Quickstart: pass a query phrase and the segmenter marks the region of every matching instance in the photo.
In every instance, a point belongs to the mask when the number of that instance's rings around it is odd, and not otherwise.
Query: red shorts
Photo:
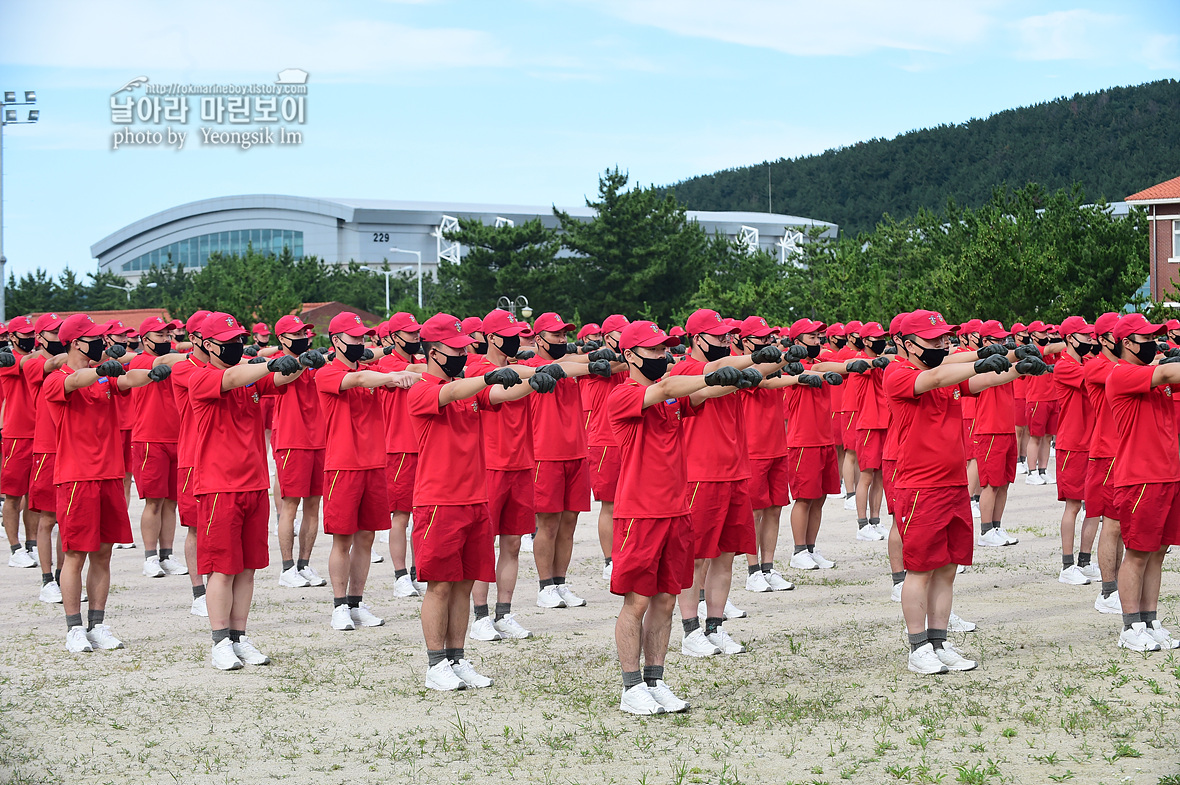
[[[19,497],[27,495],[29,491],[33,464],[32,439],[16,439],[2,438],[3,463],[0,472],[0,493],[9,496]]]
[[[269,495],[266,490],[204,494],[198,498],[199,517],[197,526],[198,570],[201,575],[216,573],[235,575],[247,569],[263,569],[269,565],[268,541]]]
[[[995,488],[1004,487],[1015,482],[1017,457],[1017,444],[1014,432],[1005,434],[980,434],[976,436],[975,447],[979,480],[980,485]]]
[[[556,513],[564,511],[590,511],[590,481],[587,458],[562,461],[537,461],[534,477],[535,493],[535,509],[537,513]]]
[[[195,527],[199,519],[199,510],[198,499],[192,494],[195,487],[195,469],[191,467],[178,468],[178,490],[177,509],[179,522],[185,527]]]
[[[398,511],[407,513],[413,511],[413,491],[415,482],[418,459],[418,453],[386,453],[386,483],[388,503],[391,513]]]
[[[887,511],[892,515],[896,515],[896,487],[897,461],[892,459],[882,459],[882,471],[883,493]]]
[[[132,446],[132,461],[130,465],[140,499],[162,499],[177,500],[177,444],[134,442]]]
[[[591,486],[594,498],[601,502],[613,502],[621,468],[621,452],[617,446],[592,446],[588,448]]]
[[[1170,482],[1115,487],[1115,500],[1119,513],[1122,541],[1128,550],[1152,552],[1169,545],[1180,544],[1180,483]]]
[[[1085,499],[1086,479],[1088,464],[1088,451],[1071,451],[1056,449],[1056,481],[1059,501],[1072,500],[1081,500]],[[1087,509],[1086,517],[1094,517]]]
[[[787,455],[789,486],[796,500],[801,499],[807,500],[824,499],[827,495],[838,493],[840,489],[840,478],[836,463],[836,453],[834,447],[825,445],[818,447],[789,447]]]
[[[928,572],[951,564],[972,565],[974,542],[970,498],[966,485],[924,489],[897,489],[896,496],[899,511],[898,524],[903,544],[903,562],[906,569],[918,572]]]
[[[103,544],[132,542],[133,538],[121,478],[104,480],[69,482],[57,486],[57,503],[59,532],[64,551],[97,552]]]
[[[856,431],[857,444],[856,448],[858,467],[861,471],[878,470],[882,468],[884,442],[886,433],[885,429],[864,429]]]
[[[1100,458],[1091,457],[1087,461],[1085,488],[1085,517],[1106,517],[1117,521],[1118,510],[1114,497],[1114,487],[1110,482],[1114,457]]]
[[[132,474],[133,461],[131,435],[132,431],[129,429],[120,431],[123,438],[123,457],[125,474]]]
[[[843,449],[843,435],[840,417],[844,413],[831,411],[830,429],[833,436],[833,440],[832,445],[838,449]]]
[[[692,550],[692,523],[689,515],[670,518],[651,518],[613,519],[611,594],[620,595],[635,593],[649,598],[657,594],[676,594],[693,585],[694,562]]]
[[[858,448],[857,433],[853,423],[855,415],[855,411],[837,412],[838,421],[840,428],[841,443],[845,450],[849,450],[856,451]]]
[[[1038,437],[1055,434],[1057,429],[1059,406],[1058,401],[1031,401],[1026,403],[1027,418],[1030,436]]]
[[[749,483],[749,493],[753,509],[762,510],[771,507],[784,507],[791,504],[789,488],[788,464],[786,455],[774,458],[764,459],[750,458],[751,476]]]
[[[974,439],[973,435],[974,419],[964,418],[962,423],[963,431],[963,437],[965,449],[965,454],[968,461],[975,459],[974,450]]]
[[[56,503],[57,489],[53,482],[53,476],[56,457],[54,453],[41,453],[33,455],[33,471],[30,483],[28,506],[30,510],[51,513],[56,513]]]
[[[690,482],[688,486],[690,516],[692,523],[693,545],[693,558],[698,559],[714,558],[723,553],[757,553],[757,547],[748,480],[732,480],[721,482]]]
[[[260,412],[262,415],[265,430],[272,430],[274,408],[275,400],[274,396],[263,396],[260,402]],[[301,499],[306,497],[297,497]]]
[[[535,528],[534,485],[527,469],[515,471],[487,470],[488,507],[493,535],[521,535],[533,533]]]
[[[326,534],[354,535],[359,531],[382,531],[391,529],[390,513],[387,500],[384,471],[380,469],[361,470],[332,470],[325,473],[326,494],[323,505],[323,529]]]
[[[493,541],[494,537],[487,504],[427,506],[413,508],[414,523],[412,537],[414,559],[419,580],[455,582],[470,580],[495,582],[495,555]]]
[[[286,448],[273,450],[279,488],[281,497],[302,499],[323,496],[325,449],[306,449]]]
[[[1015,398],[1014,403],[1015,427],[1027,427],[1028,421],[1027,402],[1025,398]]]

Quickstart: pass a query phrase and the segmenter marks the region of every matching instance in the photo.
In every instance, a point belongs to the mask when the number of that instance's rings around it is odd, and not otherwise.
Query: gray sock
[[[928,642],[928,634],[926,630],[919,633],[908,633],[908,638],[912,653]]]
[[[543,590],[549,586],[554,585],[554,581],[551,577],[550,579],[539,579],[540,590]]]
[[[624,690],[638,685],[643,682],[641,671],[623,671],[622,675]]]
[[[240,639],[245,636],[245,631],[231,628],[229,632],[230,640],[234,643],[238,643],[242,640]]]
[[[404,576],[408,576],[408,569],[395,569],[395,580],[399,579]]]
[[[752,575],[758,572],[763,572],[761,564],[756,564],[754,565],[748,565],[748,575]]]
[[[474,613],[476,621],[485,618],[489,615],[489,606],[486,604],[474,606]]]
[[[682,621],[684,632],[686,636],[699,629],[700,627],[700,619],[697,617],[692,617]]]
[[[359,608],[362,601],[362,595],[347,595],[346,599],[347,603],[350,608]]]
[[[286,559],[282,561],[282,571],[286,571],[291,569],[295,567],[295,560]]]
[[[988,522],[980,521],[980,527],[981,535],[986,534],[992,527],[992,523]]]
[[[1117,581],[1103,581],[1101,592],[1104,599],[1108,598],[1118,590],[1118,586]]]
[[[442,662],[446,659],[445,650],[431,650],[427,649],[428,659],[428,666],[432,667]]]
[[[905,570],[901,570],[903,571],[891,573],[892,577],[893,584],[896,585],[901,583],[904,581],[906,574]]]
[[[52,572],[48,573],[42,573],[42,585],[44,586],[53,581],[53,573]]]
[[[930,628],[927,632],[928,639],[936,651],[942,649],[947,637],[947,630]]]
[[[869,524],[875,527],[880,525],[881,520],[880,517],[869,517]]]
[[[1081,567],[1090,566],[1092,554],[1087,552],[1079,551],[1077,558],[1077,565]]]
[[[609,567],[612,563],[612,557],[608,556],[604,558],[604,565]]]
[[[511,602],[497,602],[495,608],[495,621],[499,621],[511,613]]]
[[[67,622],[67,629],[73,629],[71,628],[82,626],[82,617],[80,612],[76,614],[67,614],[66,618]]]
[[[296,567],[298,571],[302,571],[304,569],[309,566],[309,560],[305,559],[298,559],[296,562]]]
[[[807,550],[807,545],[795,545],[794,548],[794,553],[797,554]]]
[[[773,562],[768,562],[766,563],[761,563],[760,566],[762,573],[769,574],[773,569]]]
[[[1136,613],[1123,613],[1122,615],[1124,627],[1124,630],[1130,629],[1133,624],[1140,621],[1140,615],[1137,611]]]
[[[105,612],[104,610],[96,610],[92,609],[88,611],[88,624],[87,631],[92,630],[97,624],[103,624]]]
[[[457,648],[446,648],[444,651],[446,659],[451,662],[455,663],[464,658],[464,648],[461,647]]]
[[[153,549],[153,550],[144,550],[145,560],[158,555],[158,551]]]
[[[159,551],[159,557],[161,561],[170,558],[174,550],[170,548],[166,549],[162,547]]]
[[[862,529],[869,524],[869,518],[858,518],[857,523],[858,529]]]
[[[565,576],[554,576],[552,580],[553,580],[554,585],[560,586],[565,584],[566,580]]]
[[[1070,554],[1063,554],[1062,557],[1063,569],[1067,569],[1074,564],[1074,558],[1071,552]]]
[[[221,641],[229,638],[230,632],[229,628],[224,628],[220,629],[212,630],[212,637],[214,645],[220,643]]]
[[[197,599],[205,595],[206,591],[204,584],[200,584],[192,587],[193,598]]]
[[[644,666],[643,671],[643,681],[650,687],[655,687],[657,681],[663,679],[664,671],[664,666]]]
[[[809,553],[814,553],[815,549],[815,545],[814,543],[810,543],[806,545],[806,548]]]
[[[723,623],[723,617],[706,617],[705,630],[706,635],[712,634],[718,631],[721,627]]]
[[[1151,626],[1152,622],[1156,621],[1157,617],[1157,611],[1153,610],[1154,611],[1141,611],[1139,615],[1141,620],[1148,626]]]

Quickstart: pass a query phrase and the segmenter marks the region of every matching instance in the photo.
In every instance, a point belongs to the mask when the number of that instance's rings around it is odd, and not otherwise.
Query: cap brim
[[[360,337],[376,335],[376,330],[362,325],[355,325],[338,332],[340,332],[355,337]]]
[[[719,335],[734,334],[740,334],[741,330],[737,327],[731,327],[724,324],[717,324],[702,330],[695,334],[705,334],[717,336]]]
[[[248,335],[247,331],[240,327],[234,328],[227,328],[211,333],[201,335],[202,339],[221,341],[227,340],[236,337]]]
[[[77,335],[69,339],[69,341],[77,340],[81,338],[94,337],[100,337],[107,334],[103,324],[92,324],[86,328]]]
[[[631,346],[619,348],[652,348],[659,346],[672,347],[680,344],[679,338],[668,336],[661,337],[658,335],[654,335]]]
[[[762,327],[747,333],[741,333],[741,337],[766,337],[775,334],[774,328],[768,326],[766,327]]]
[[[424,341],[428,343],[440,343],[451,348],[464,348],[477,342],[468,335],[456,335],[444,339],[432,341]]]
[[[536,332],[572,332],[575,328],[575,324],[567,323],[557,325],[534,328]]]
[[[940,337],[951,334],[954,330],[954,325],[936,325],[912,332],[912,334],[924,339],[931,339]]]
[[[504,337],[518,336],[525,332],[525,328],[520,323],[511,323],[503,328],[490,331],[492,334]],[[481,332],[486,332],[488,331],[481,330]]]

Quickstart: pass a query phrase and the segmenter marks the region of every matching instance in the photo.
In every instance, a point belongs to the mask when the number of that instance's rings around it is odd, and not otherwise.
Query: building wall
[[[1152,206],[1152,214],[1155,219],[1151,223],[1151,245],[1150,258],[1152,262],[1151,274],[1152,282],[1152,298],[1157,301],[1180,301],[1180,257],[1174,255],[1173,238],[1173,221],[1180,220],[1180,204],[1161,204]]]

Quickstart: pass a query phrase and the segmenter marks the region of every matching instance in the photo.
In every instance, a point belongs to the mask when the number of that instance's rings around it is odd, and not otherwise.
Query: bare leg
[[[420,615],[420,619],[427,650],[441,650],[446,648],[446,643],[452,591],[455,584],[451,582],[429,581],[427,585],[427,591],[423,599]],[[465,616],[467,611],[465,606],[462,611]]]
[[[4,530],[10,547],[22,544],[19,537],[21,507],[25,497],[5,495],[2,509]]]
[[[204,579],[199,572],[199,565],[197,557],[197,536],[194,529],[185,526],[186,534],[184,548],[185,562],[189,572],[190,581],[193,587],[202,586],[204,583]]]
[[[723,553],[716,557],[706,560],[707,564],[704,583],[707,613],[708,617],[723,618],[724,607],[728,599],[732,582],[732,567],[735,554],[731,553]]]
[[[463,648],[467,632],[470,612],[469,607],[473,580],[455,582],[450,593],[446,635],[446,648]]]
[[[1119,521],[1104,516],[1098,543],[1098,563],[1103,582],[1117,582],[1119,578],[1119,569],[1122,559],[1121,551],[1123,547],[1121,536],[1121,527]]]
[[[351,566],[354,535],[334,534],[332,547],[329,558],[329,575],[334,597],[339,598],[346,597],[348,593],[348,587],[351,571]]]
[[[299,559],[309,561],[319,530],[319,512],[322,496],[304,498],[303,513],[299,537]]]
[[[662,593],[654,596],[650,601],[643,619],[643,651],[645,664],[649,666],[660,666],[664,665],[669,643],[673,609],[677,598],[671,594]]]
[[[562,513],[536,513],[537,528],[533,541],[533,553],[539,580],[547,580],[555,576],[554,566],[556,543],[561,522]]]
[[[613,502],[600,502],[601,505],[598,520],[598,528],[599,542],[604,558],[611,558],[613,539]]]
[[[294,520],[298,509],[299,497],[281,497],[278,508],[278,539],[282,561],[290,561],[294,559]]]
[[[624,596],[622,608],[616,621],[615,634],[617,652],[622,672],[634,672],[640,670],[640,656],[645,614],[651,602],[650,598],[631,592]]]
[[[56,521],[56,512],[41,511],[39,515],[37,534],[37,547],[41,573],[44,574],[53,572],[53,561],[54,551],[52,534]]]
[[[174,545],[175,536],[177,521],[177,502],[166,499],[163,502],[161,510],[161,521],[159,539],[161,548],[172,550]]]
[[[245,630],[252,601],[254,586],[254,578],[255,570],[248,569],[232,577],[232,603],[230,611],[230,629]]]
[[[572,556],[573,544],[578,515],[577,511],[563,511],[560,517],[560,524],[554,544],[553,567],[553,575],[563,577],[567,575]]]
[[[763,541],[763,518],[764,510],[758,509],[753,511],[753,517],[755,525],[756,541],[759,545],[758,549],[761,553],[761,544]],[[759,553],[754,554],[747,554],[747,567],[760,567]]]
[[[352,538],[351,561],[348,577],[347,594],[353,596],[362,596],[371,566],[371,550],[375,533],[371,531],[359,530]],[[468,585],[467,596],[470,596],[470,585]]]
[[[1061,553],[1072,557],[1077,516],[1081,509],[1081,500],[1066,500],[1063,515],[1060,522]]]
[[[391,516],[391,527],[389,535],[389,549],[391,561],[396,571],[406,569],[407,545],[407,538],[406,533],[410,518],[410,511],[394,511]]]
[[[511,603],[518,577],[521,535],[501,535],[496,571],[497,603]]]
[[[160,547],[161,520],[163,499],[146,499],[140,522],[141,534],[143,546],[146,550],[158,550]]]
[[[694,580],[692,586],[681,591],[678,598],[682,619],[698,618],[699,593],[704,588],[706,572],[708,562],[704,559],[695,559],[694,564]]]

